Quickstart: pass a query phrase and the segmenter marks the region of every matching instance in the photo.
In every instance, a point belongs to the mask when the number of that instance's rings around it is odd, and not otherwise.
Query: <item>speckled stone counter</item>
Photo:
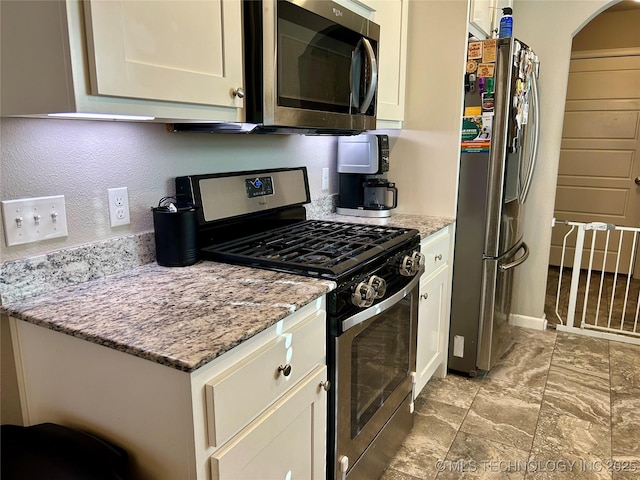
[[[187,372],[193,371],[335,288],[335,282],[269,271],[209,262],[201,262],[190,267],[176,268],[161,267],[154,263],[99,279],[60,289],[53,292],[6,304],[1,307],[5,313],[19,319],[80,338]]]
[[[386,225],[395,227],[416,228],[420,233],[422,239],[453,223],[455,219],[448,217],[442,217],[422,215],[394,214],[389,217],[383,218],[373,218],[352,216],[333,214],[316,217],[319,219],[350,223],[358,223],[376,225]]]

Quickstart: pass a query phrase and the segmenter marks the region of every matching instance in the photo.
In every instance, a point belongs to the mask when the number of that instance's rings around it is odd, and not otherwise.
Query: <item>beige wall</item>
[[[606,49],[614,49],[632,47],[640,47],[640,9],[623,11],[605,12],[599,15],[590,22],[574,37],[573,44],[573,50],[579,51],[583,50]]]
[[[614,2],[607,0],[515,0],[514,5],[514,35],[524,41],[535,50],[541,61],[539,86],[541,101],[541,128],[538,161],[528,201],[524,225],[524,236],[531,249],[530,259],[516,270],[514,290],[513,313],[538,318],[543,317],[551,231],[564,111],[572,37],[592,18]]]
[[[391,153],[389,178],[397,183],[400,201],[398,210],[403,213],[455,216],[456,190],[458,175],[460,126],[462,108],[467,26],[467,0],[414,0],[409,5],[407,75],[404,129],[399,132],[389,132],[391,138]]]

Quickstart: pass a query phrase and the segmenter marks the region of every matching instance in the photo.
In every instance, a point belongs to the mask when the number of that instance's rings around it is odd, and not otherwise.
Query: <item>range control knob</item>
[[[364,308],[372,305],[374,301],[376,296],[376,292],[373,287],[368,284],[364,282],[360,282],[354,289],[351,297],[352,303],[358,307]]]
[[[407,255],[402,258],[400,265],[400,274],[404,276],[415,276],[420,269],[420,268],[424,263],[424,255],[418,251],[414,251],[411,255]]]
[[[369,279],[368,284],[370,286],[374,289],[375,293],[375,298],[379,299],[385,296],[386,290],[386,281],[382,278],[373,274]]]

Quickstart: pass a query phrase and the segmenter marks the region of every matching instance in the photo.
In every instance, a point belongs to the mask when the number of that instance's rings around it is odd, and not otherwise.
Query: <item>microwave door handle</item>
[[[350,108],[358,108],[359,88],[359,77],[361,68],[361,64],[360,49],[361,42],[360,41],[354,50],[353,50],[351,58],[351,68],[349,77],[350,87]]]
[[[378,79],[378,67],[377,62],[373,48],[368,39],[363,37],[357,45],[363,44],[364,50],[367,55],[371,68],[371,79],[369,84],[369,88],[359,109],[360,113],[366,113],[373,100],[377,85]]]

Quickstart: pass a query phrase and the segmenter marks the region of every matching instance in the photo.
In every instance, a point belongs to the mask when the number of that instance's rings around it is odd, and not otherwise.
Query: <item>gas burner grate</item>
[[[204,248],[205,256],[210,259],[289,271],[306,275],[319,275],[333,278],[344,272],[364,263],[374,257],[379,256],[417,234],[415,230],[408,229],[312,220],[308,220],[288,226]]]

